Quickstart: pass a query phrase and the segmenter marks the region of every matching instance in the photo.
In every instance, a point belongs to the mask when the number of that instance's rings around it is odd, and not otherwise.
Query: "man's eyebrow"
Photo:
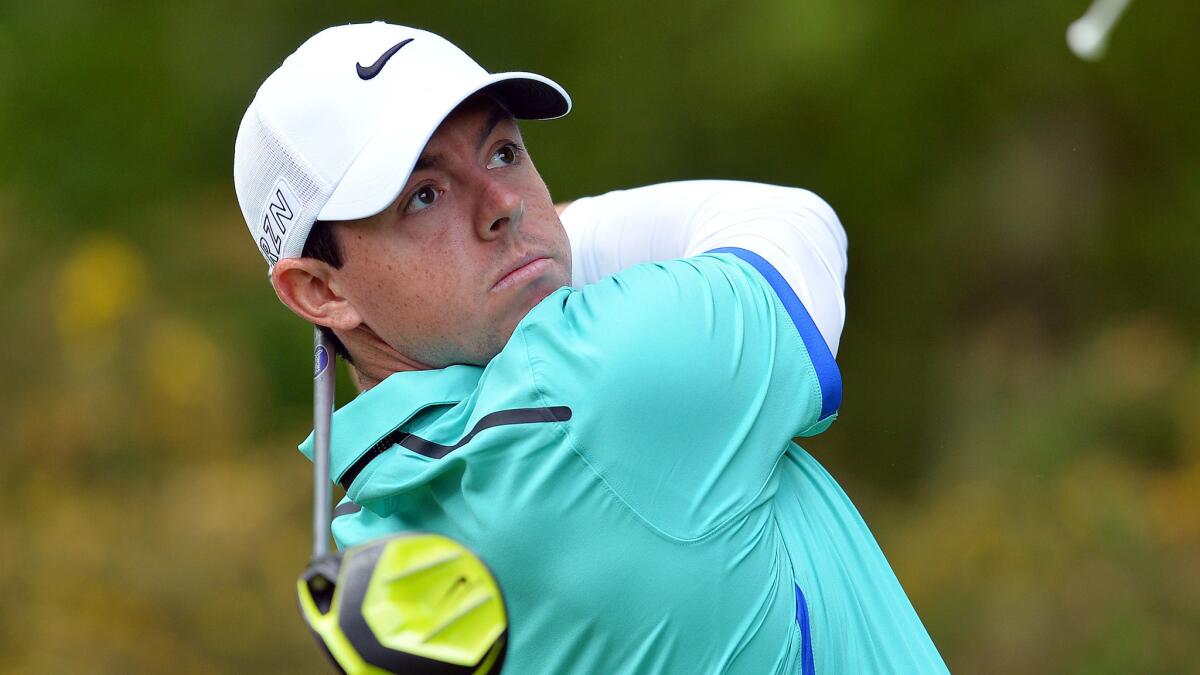
[[[477,141],[477,150],[480,149],[499,123],[506,120],[513,120],[512,114],[502,107],[497,106],[492,109],[481,128]],[[412,168],[413,173],[423,170],[440,168],[444,163],[442,155],[422,153]]]
[[[418,158],[412,170],[412,173],[423,170],[440,167],[443,163],[443,159],[441,155],[433,154],[427,154],[423,153]]]
[[[499,123],[506,120],[513,120],[512,114],[502,107],[497,106],[492,109],[481,128],[477,141],[477,150],[480,149]],[[422,153],[413,166],[412,172],[441,167],[445,163],[442,155]]]
[[[477,150],[480,149],[498,124],[503,121],[513,119],[511,113],[506,109],[496,104],[492,109],[484,124],[482,125],[480,134],[477,141]]]

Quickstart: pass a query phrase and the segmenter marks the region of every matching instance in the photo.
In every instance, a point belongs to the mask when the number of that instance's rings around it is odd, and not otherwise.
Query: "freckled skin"
[[[546,186],[526,153],[508,149],[523,144],[515,121],[503,118],[479,145],[480,135],[494,118],[496,105],[489,97],[477,96],[467,101],[446,118],[426,146],[424,155],[441,158],[436,166],[415,171],[397,199],[381,213],[362,220],[334,223],[334,235],[342,252],[343,268],[331,271],[330,284],[357,312],[358,323],[332,326],[354,356],[357,368],[369,383],[397,370],[443,367],[455,363],[484,365],[505,346],[515,327],[534,305],[570,280],[571,260],[569,243]],[[495,288],[495,283],[529,254],[549,259],[530,268],[538,274],[509,287]]]

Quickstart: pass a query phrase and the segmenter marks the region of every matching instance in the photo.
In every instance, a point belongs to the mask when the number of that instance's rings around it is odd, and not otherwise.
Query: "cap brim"
[[[494,82],[476,90],[495,95],[517,119],[552,119],[564,116],[570,111],[572,103],[566,91],[554,81],[537,74],[518,72],[492,75]]]
[[[406,184],[416,162],[428,141],[443,121],[459,104],[476,93],[482,92],[494,95],[517,119],[552,119],[566,115],[571,110],[571,99],[565,90],[552,80],[533,73],[511,72],[488,75],[470,86],[453,91],[431,92],[431,95],[405,99],[404,104],[411,108],[405,116],[407,123],[384,123],[351,164],[317,217],[324,221],[361,219],[379,213],[394,201]]]

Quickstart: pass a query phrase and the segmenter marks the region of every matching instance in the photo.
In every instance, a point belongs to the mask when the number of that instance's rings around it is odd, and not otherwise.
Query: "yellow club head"
[[[473,552],[454,540],[437,534],[409,533],[372,541],[341,553],[314,560],[297,581],[301,612],[324,650],[342,671],[349,674],[414,672],[477,675],[500,672],[506,651],[507,619],[501,590],[487,567]]]

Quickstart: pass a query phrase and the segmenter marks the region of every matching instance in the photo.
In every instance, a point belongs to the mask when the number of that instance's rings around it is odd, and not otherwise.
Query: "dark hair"
[[[303,247],[301,256],[317,259],[330,265],[335,268],[341,268],[343,264],[340,249],[334,236],[333,229],[328,221],[317,220],[313,225]],[[323,326],[318,326],[323,336],[333,344],[336,354],[353,365],[353,361],[347,349],[330,328]]]

